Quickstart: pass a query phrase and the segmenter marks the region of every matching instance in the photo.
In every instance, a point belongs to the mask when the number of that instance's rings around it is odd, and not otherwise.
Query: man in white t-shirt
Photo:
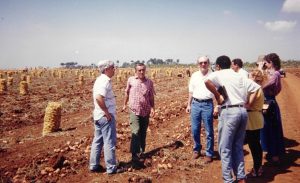
[[[241,59],[237,58],[232,60],[231,68],[236,72],[240,74],[244,77],[247,78],[249,77],[249,73],[245,70],[243,68],[243,61]]]
[[[104,146],[104,156],[106,167],[106,172],[109,174],[120,173],[125,170],[122,168],[118,168],[117,165],[115,152],[116,148],[116,104],[115,97],[114,93],[112,89],[111,79],[114,75],[115,71],[114,63],[109,60],[102,60],[98,64],[101,74],[96,80],[93,87],[93,95],[94,109],[93,113],[94,125],[94,136],[91,147],[90,160],[89,164],[89,168],[91,172],[100,172],[104,170],[100,164],[100,157],[103,146]]]
[[[213,95],[205,86],[204,82],[211,72],[209,69],[209,57],[203,56],[197,60],[197,64],[199,68],[199,70],[193,73],[190,80],[189,85],[189,93],[188,104],[186,110],[187,113],[190,113],[191,123],[191,127],[192,135],[194,143],[193,154],[193,158],[196,159],[200,157],[202,147],[200,139],[201,124],[202,119],[205,127],[206,137],[206,152],[205,163],[209,163],[212,162],[214,153],[214,141],[213,118]]]
[[[219,105],[221,105],[221,111],[219,116],[218,133],[219,154],[220,154],[222,165],[222,171],[224,182],[234,182],[232,172],[236,176],[237,182],[245,182],[246,177],[244,167],[244,162],[243,145],[247,121],[247,112],[244,106],[247,102],[248,93],[255,96],[260,86],[251,80],[244,77],[230,68],[231,64],[230,58],[224,55],[217,58],[216,64],[221,70],[215,72],[210,75],[205,82],[206,87],[213,93]],[[215,89],[221,86],[224,87],[228,96],[226,101],[224,101],[224,97]]]

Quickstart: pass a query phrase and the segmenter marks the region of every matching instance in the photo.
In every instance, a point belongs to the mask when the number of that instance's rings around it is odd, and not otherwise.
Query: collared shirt
[[[112,89],[111,79],[106,75],[105,74],[101,74],[96,80],[93,87],[93,97],[94,107],[93,116],[94,120],[98,120],[105,115],[104,111],[101,109],[96,100],[96,96],[99,95],[103,96],[105,101],[105,104],[108,110],[108,112],[115,116],[116,110],[116,104],[115,97],[114,93]]]
[[[193,98],[195,98],[201,100],[211,99],[214,97],[212,93],[207,89],[204,82],[207,78],[212,72],[211,73],[210,69],[206,75],[203,75],[201,71],[197,71],[192,74],[189,84],[189,93],[192,93]]]
[[[222,105],[243,105],[247,102],[247,98],[248,94],[256,91],[260,88],[262,88],[258,84],[251,80],[244,77],[231,69],[224,69],[210,74],[207,79],[208,79],[214,83],[217,87],[224,86],[226,90],[228,96],[228,100]]]
[[[145,116],[149,116],[149,115],[151,111],[151,107],[154,107],[154,97],[155,93],[153,83],[150,79],[146,78],[145,79],[144,81],[140,80],[137,76],[132,76],[128,78],[127,85],[125,91],[129,96],[129,107],[134,114],[137,115],[145,117]]]

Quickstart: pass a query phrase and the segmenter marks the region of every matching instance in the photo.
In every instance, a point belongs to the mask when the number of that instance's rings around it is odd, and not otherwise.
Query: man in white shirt
[[[232,62],[231,68],[236,72],[240,74],[244,77],[247,78],[249,77],[249,73],[245,70],[243,68],[243,61],[241,59],[237,58],[235,59],[233,59]]]
[[[209,58],[205,56],[201,56],[197,61],[198,66],[200,70],[192,74],[189,84],[189,91],[188,104],[186,110],[187,113],[190,113],[191,121],[191,127],[194,144],[193,153],[193,158],[196,159],[200,157],[202,147],[200,139],[201,123],[202,119],[205,127],[206,137],[206,153],[205,162],[208,163],[212,162],[214,147],[213,112],[213,95],[206,87],[204,83],[205,79],[208,77],[211,72],[209,69]]]
[[[115,71],[114,63],[109,60],[102,60],[98,64],[101,74],[96,80],[93,87],[93,92],[94,112],[93,110],[94,128],[95,128],[93,142],[92,142],[90,158],[89,168],[91,172],[100,172],[104,170],[100,164],[100,157],[103,146],[104,146],[104,156],[106,167],[106,172],[109,174],[120,173],[125,170],[117,167],[116,157],[115,153],[116,145],[116,105],[115,96],[112,89],[111,79],[114,75]]]
[[[224,182],[234,182],[232,172],[233,172],[236,177],[238,183],[245,182],[246,177],[244,167],[244,162],[243,145],[247,121],[247,112],[243,105],[247,103],[247,97],[248,93],[255,96],[260,86],[251,80],[244,77],[230,68],[231,62],[229,57],[224,55],[217,58],[216,63],[221,70],[212,73],[205,82],[206,87],[213,93],[219,105],[221,105],[221,111],[219,117],[218,132],[219,136],[218,140],[219,148],[219,152],[222,164],[222,171]],[[221,86],[225,87],[228,97],[225,102],[224,97],[215,89]]]

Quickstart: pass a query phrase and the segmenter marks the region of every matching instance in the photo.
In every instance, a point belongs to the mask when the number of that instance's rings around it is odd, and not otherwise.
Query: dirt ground
[[[217,151],[212,164],[204,164],[204,157],[192,161],[192,144],[189,116],[185,112],[187,97],[187,85],[189,77],[180,78],[170,77],[155,79],[157,115],[151,120],[147,137],[146,158],[145,162],[146,168],[139,170],[130,170],[121,174],[109,176],[105,173],[91,173],[87,170],[91,143],[93,136],[92,111],[92,100],[91,91],[94,79],[86,78],[84,86],[79,86],[75,78],[70,75],[60,79],[48,77],[33,78],[29,88],[31,94],[23,96],[19,96],[17,87],[8,88],[8,93],[0,96],[0,182],[124,182],[164,182],[168,183],[179,182],[222,182],[221,173],[221,165]],[[297,182],[300,178],[300,157],[300,125],[299,121],[300,107],[299,101],[300,81],[300,69],[287,69],[287,77],[282,79],[283,88],[277,99],[281,109],[286,147],[286,154],[282,161],[282,165],[278,167],[269,166],[264,159],[264,177],[253,179],[248,179],[247,182],[273,182],[277,183],[284,182]],[[129,150],[130,138],[130,132],[127,112],[121,112],[125,82],[114,82],[114,88],[117,99],[117,135],[118,139],[117,148],[117,158],[121,166],[130,168],[130,154]],[[42,135],[44,111],[49,101],[59,101],[63,103],[61,130],[44,137]],[[246,144],[245,146],[245,156],[246,170],[252,168],[252,157]],[[215,133],[215,151],[217,148],[217,119],[214,123]],[[205,143],[203,135],[200,139]],[[101,164],[105,166],[102,157]]]

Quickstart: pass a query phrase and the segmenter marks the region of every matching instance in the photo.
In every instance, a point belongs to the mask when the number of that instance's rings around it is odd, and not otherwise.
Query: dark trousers
[[[130,149],[132,154],[132,159],[137,161],[138,157],[139,159],[138,154],[145,151],[146,144],[146,140],[147,130],[149,122],[149,116],[144,117],[142,116],[138,116],[131,112],[130,113],[130,126],[132,134]]]
[[[246,130],[246,139],[250,149],[252,156],[254,165],[253,166],[257,173],[262,164],[262,148],[260,142],[260,129],[257,130]]]

